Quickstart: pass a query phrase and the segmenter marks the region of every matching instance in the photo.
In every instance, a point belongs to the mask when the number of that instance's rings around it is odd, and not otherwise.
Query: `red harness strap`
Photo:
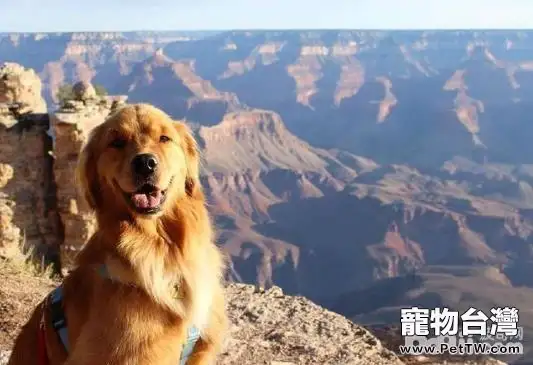
[[[36,365],[49,365],[49,361],[46,346],[45,323],[44,319],[45,315],[44,314],[44,309],[43,312],[39,327],[38,334],[38,364]]]

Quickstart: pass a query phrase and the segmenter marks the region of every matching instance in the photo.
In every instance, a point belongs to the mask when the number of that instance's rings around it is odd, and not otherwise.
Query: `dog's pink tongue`
[[[160,205],[162,197],[161,191],[156,191],[148,194],[142,193],[133,194],[132,199],[133,202],[136,207],[145,209],[154,208]]]

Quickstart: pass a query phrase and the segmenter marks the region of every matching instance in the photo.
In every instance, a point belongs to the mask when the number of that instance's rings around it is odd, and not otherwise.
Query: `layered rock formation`
[[[97,97],[91,84],[80,82],[74,86],[74,100],[66,100],[58,111],[51,116],[51,125],[55,137],[54,164],[54,177],[57,188],[57,207],[63,226],[64,242],[61,246],[61,264],[66,269],[71,263],[72,255],[79,250],[92,234],[95,228],[94,217],[86,205],[84,199],[80,199],[78,185],[74,179],[74,173],[80,152],[91,130],[97,125],[104,121],[111,112],[126,100],[126,97],[118,98]]]
[[[17,245],[25,245],[46,253],[55,251],[58,244],[58,223],[55,211],[55,204],[50,152],[51,148],[51,138],[47,135],[48,117],[44,101],[41,95],[41,81],[33,70],[29,70],[15,64],[8,63],[0,67],[0,252]]]

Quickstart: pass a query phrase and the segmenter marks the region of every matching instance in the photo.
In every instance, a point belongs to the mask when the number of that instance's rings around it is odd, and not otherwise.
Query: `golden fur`
[[[93,130],[80,156],[77,173],[83,196],[97,216],[98,228],[77,258],[76,266],[64,281],[64,309],[68,325],[70,352],[66,353],[51,326],[45,301],[39,305],[17,339],[8,365],[36,365],[39,323],[44,312],[46,323],[46,343],[50,365],[66,364],[71,365],[141,365],[146,364],[177,365],[188,327],[193,324],[200,328],[201,334],[187,365],[213,364],[220,349],[227,326],[222,280],[224,264],[221,253],[214,243],[213,232],[199,179],[199,157],[196,144],[186,125],[173,121],[159,109],[145,104],[125,106]],[[130,161],[139,153],[150,153],[158,157],[159,163],[154,182],[166,197],[158,212],[153,214],[139,214],[124,197],[136,189]],[[95,268],[105,263],[113,280],[99,276]],[[179,287],[180,295],[176,299],[174,285]]]

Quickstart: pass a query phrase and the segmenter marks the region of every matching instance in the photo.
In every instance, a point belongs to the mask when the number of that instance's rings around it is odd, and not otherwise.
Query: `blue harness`
[[[66,320],[63,309],[63,288],[61,284],[51,292],[49,298],[49,304],[52,326],[55,331],[58,335],[66,351],[69,352],[68,330]],[[193,350],[196,343],[200,336],[198,328],[193,326],[188,329],[187,340],[183,347],[180,360],[179,365],[185,365]],[[106,268],[103,264],[98,271],[103,277],[110,278]]]

